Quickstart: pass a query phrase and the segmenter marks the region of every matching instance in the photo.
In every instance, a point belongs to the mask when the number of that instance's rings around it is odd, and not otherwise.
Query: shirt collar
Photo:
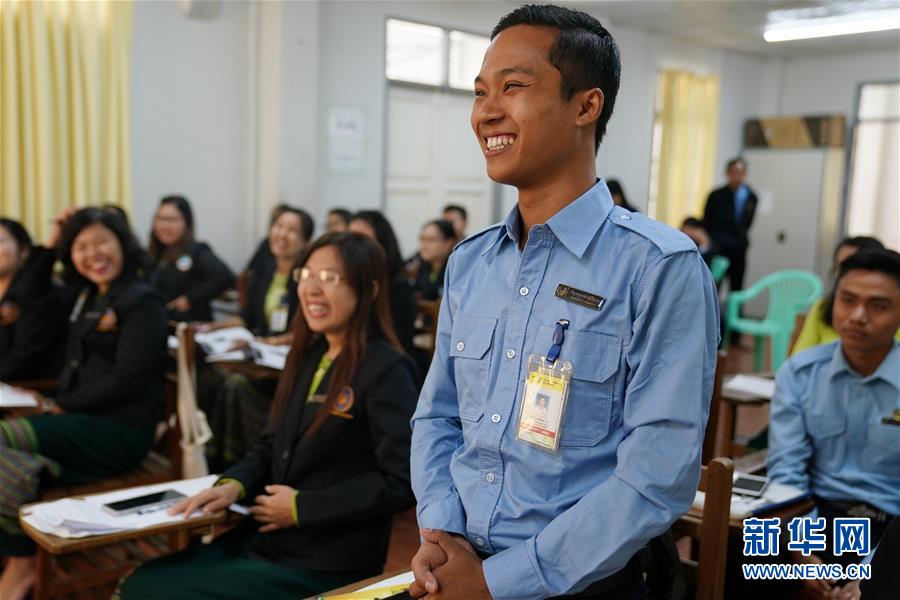
[[[603,179],[598,179],[596,184],[548,220],[546,224],[553,233],[567,249],[579,258],[583,257],[588,246],[613,207],[611,195]],[[508,214],[497,231],[497,238],[485,249],[484,254],[505,237],[517,245],[519,240],[519,218],[518,204]]]
[[[873,374],[863,377],[856,373],[846,360],[843,354],[841,343],[835,344],[829,374],[829,379],[845,372],[861,379],[864,384],[875,379],[880,379],[891,385],[900,392],[900,343],[894,342],[891,350]]]

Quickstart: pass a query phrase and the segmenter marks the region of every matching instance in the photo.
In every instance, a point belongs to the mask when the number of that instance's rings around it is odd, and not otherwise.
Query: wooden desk
[[[37,545],[35,569],[36,581],[32,596],[33,600],[43,600],[116,580],[130,568],[155,556],[183,549],[187,544],[191,535],[202,535],[211,532],[213,526],[226,520],[227,512],[223,511],[176,522],[163,524],[136,530],[79,538],[63,538],[37,531],[20,517],[30,514],[32,507],[40,503],[32,503],[21,507],[19,511],[21,527]],[[62,556],[85,552],[96,548],[98,556],[84,555],[75,567],[75,577],[61,568],[55,574],[52,569]]]
[[[336,595],[352,593],[386,580],[411,570],[407,568],[382,574],[332,590],[310,597],[304,600],[318,600],[322,595],[326,597]]]
[[[721,392],[720,410],[722,414],[721,424],[723,431],[719,433],[721,439],[726,440],[728,457],[732,459],[735,455],[734,448],[734,438],[736,427],[737,409],[742,406],[763,406],[770,403],[771,399],[766,397],[739,391],[727,390],[726,386],[731,376],[724,382]],[[756,375],[767,377],[772,377],[771,373],[757,373]]]
[[[217,362],[207,363],[208,365],[219,368],[230,373],[235,373],[245,375],[248,379],[267,380],[277,380],[280,376],[282,371],[259,365],[253,362],[249,361],[234,362],[230,361]]]
[[[753,515],[757,518],[770,518],[777,517],[781,518],[783,524],[793,518],[807,514],[814,506],[813,500],[805,499],[788,506],[769,512],[759,515]],[[729,535],[741,535],[743,531],[743,518],[737,519],[732,518],[729,522]],[[702,515],[702,510],[692,507],[683,518],[699,526]]]

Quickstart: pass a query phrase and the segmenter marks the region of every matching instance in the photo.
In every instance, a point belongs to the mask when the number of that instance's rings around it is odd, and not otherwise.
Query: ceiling
[[[834,17],[875,10],[900,10],[900,0],[605,0],[564,0],[562,4],[601,15],[610,21],[613,28],[617,25],[654,32],[707,45],[760,55],[785,58],[789,57],[893,50],[900,53],[900,31],[896,30],[788,42],[768,43],[762,38],[767,22],[816,17]]]

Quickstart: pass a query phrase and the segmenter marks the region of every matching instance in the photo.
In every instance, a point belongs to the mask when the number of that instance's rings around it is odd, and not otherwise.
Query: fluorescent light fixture
[[[876,17],[871,14],[865,18],[854,19],[828,20],[823,19],[809,20],[804,23],[790,26],[780,26],[765,30],[764,39],[768,42],[778,42],[874,32],[895,29],[900,29],[900,11],[891,11]]]

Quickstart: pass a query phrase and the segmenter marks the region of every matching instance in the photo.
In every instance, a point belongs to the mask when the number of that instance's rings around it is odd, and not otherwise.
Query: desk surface
[[[112,544],[126,540],[141,538],[147,536],[193,530],[223,523],[227,517],[227,511],[221,511],[208,515],[204,515],[181,521],[166,523],[144,528],[102,535],[89,536],[80,538],[64,538],[38,531],[20,518],[30,513],[31,507],[44,502],[38,502],[21,506],[19,511],[21,527],[35,543],[48,552],[57,555]]]
[[[781,517],[783,523],[795,517],[804,515],[814,508],[814,503],[808,499],[804,499],[794,504],[776,509],[776,510],[755,516],[761,518]],[[730,533],[733,534],[743,530],[743,524],[744,518],[738,519],[730,519],[729,524]],[[692,507],[683,518],[691,520],[696,520],[698,524],[702,518],[702,511]]]

